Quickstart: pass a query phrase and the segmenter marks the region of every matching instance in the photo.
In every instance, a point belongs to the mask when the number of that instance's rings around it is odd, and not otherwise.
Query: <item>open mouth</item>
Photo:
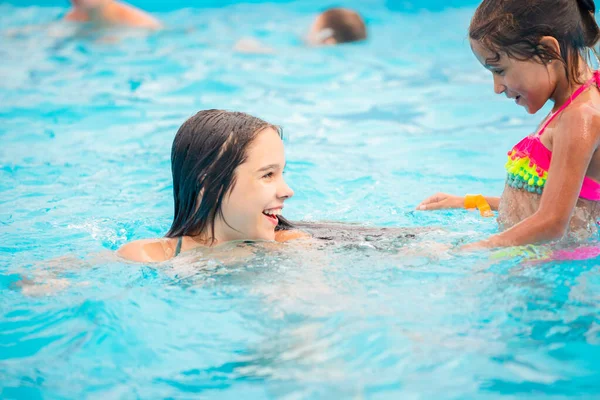
[[[519,95],[515,97],[515,101],[518,105],[521,98],[521,96]]]
[[[264,210],[262,213],[268,220],[276,226],[278,224],[279,220],[278,221],[278,216],[281,215],[281,208],[275,208],[277,209],[272,209]]]

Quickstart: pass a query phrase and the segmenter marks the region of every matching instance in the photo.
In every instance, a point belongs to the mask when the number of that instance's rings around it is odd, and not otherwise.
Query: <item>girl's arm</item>
[[[457,196],[444,193],[437,193],[421,202],[417,207],[417,210],[435,210],[442,209],[465,208],[465,196]],[[485,196],[485,198],[492,210],[497,211],[499,206],[500,198],[498,197],[491,197]]]
[[[599,144],[599,133],[600,124],[597,116],[580,108],[563,112],[554,141],[552,158],[548,174],[548,178],[541,199],[539,209],[532,215],[511,228],[486,240],[473,244],[466,247],[498,247],[515,246],[550,241],[560,239],[566,232],[592,157]]]

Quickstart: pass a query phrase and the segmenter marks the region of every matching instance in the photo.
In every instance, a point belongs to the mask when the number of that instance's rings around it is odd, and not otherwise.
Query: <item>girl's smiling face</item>
[[[222,213],[215,220],[215,237],[221,242],[236,240],[275,240],[275,228],[278,223],[277,215],[281,214],[284,201],[293,196],[293,191],[286,183],[283,177],[283,172],[285,164],[284,145],[278,132],[271,128],[267,128],[257,134],[247,150],[245,161],[235,169],[235,181],[231,189],[223,198],[221,209]]]
[[[556,87],[556,77],[552,68],[535,60],[520,61],[509,57],[504,53],[496,54],[485,47],[479,42],[471,39],[470,42],[472,50],[478,60],[484,67],[492,72],[495,93],[500,94],[504,93],[509,98],[514,99],[517,104],[524,107],[529,114],[534,114],[541,109],[552,96]]]

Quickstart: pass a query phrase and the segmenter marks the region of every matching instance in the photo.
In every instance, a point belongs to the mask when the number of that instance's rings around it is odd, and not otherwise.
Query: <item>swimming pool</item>
[[[226,267],[208,255],[157,267],[121,263],[109,254],[130,239],[162,236],[169,226],[172,210],[169,155],[172,139],[181,122],[201,108],[226,108],[249,112],[284,127],[288,163],[286,179],[297,193],[285,208],[291,220],[333,220],[383,226],[437,227],[422,240],[450,246],[496,232],[496,222],[463,211],[417,213],[412,210],[421,199],[437,191],[501,193],[506,151],[540,121],[492,92],[491,79],[470,53],[465,33],[474,2],[458,1],[445,8],[442,2],[346,1],[367,16],[372,40],[362,45],[323,49],[302,49],[299,37],[323,3],[312,1],[228,5],[224,7],[184,8],[182,1],[165,4],[152,0],[145,4],[171,28],[148,37],[126,31],[70,35],[65,26],[35,27],[55,20],[67,9],[63,1],[0,3],[0,140],[0,398],[36,399],[89,398],[401,398],[405,399],[600,398],[599,260],[548,261],[545,248],[468,255],[442,250],[423,253],[408,245],[396,252],[375,250],[367,241],[351,247],[305,250],[287,246]],[[235,54],[231,49],[238,38],[254,36],[278,51],[275,55]],[[25,276],[35,281],[23,291],[17,283]],[[25,31],[7,36],[9,29],[34,25]]]

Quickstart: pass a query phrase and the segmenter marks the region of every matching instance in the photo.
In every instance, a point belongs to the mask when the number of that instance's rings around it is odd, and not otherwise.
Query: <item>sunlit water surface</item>
[[[465,32],[474,7],[421,10],[403,6],[392,11],[380,1],[348,1],[368,17],[371,40],[363,44],[320,49],[302,47],[302,35],[320,5],[312,0],[279,4],[232,5],[222,8],[164,10],[156,14],[169,28],[152,36],[129,31],[89,32],[56,22],[67,8],[0,6],[0,398],[37,399],[86,398],[197,398],[201,395],[222,399],[299,398],[488,399],[501,398],[600,398],[600,279],[597,257],[552,257],[552,249],[543,247],[467,255],[455,250],[457,246],[497,232],[496,221],[463,211],[414,213],[417,202],[437,191],[499,195],[503,186],[506,151],[540,121],[492,91],[491,79],[471,54]],[[256,244],[236,249],[189,253],[166,265],[150,266],[122,263],[111,253],[128,240],[163,236],[173,215],[170,173],[170,146],[178,126],[196,111],[207,108],[223,108],[249,112],[284,127],[288,164],[286,178],[297,193],[286,207],[286,217],[297,220],[357,222],[369,226],[408,227],[421,231],[414,240],[382,249],[366,239],[349,245],[317,246],[282,245],[275,249]],[[235,42],[252,36],[276,51],[272,55],[234,53]]]

